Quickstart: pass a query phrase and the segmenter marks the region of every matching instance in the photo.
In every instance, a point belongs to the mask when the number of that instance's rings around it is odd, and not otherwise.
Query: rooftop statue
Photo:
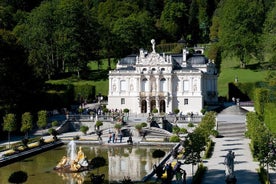
[[[155,44],[156,44],[154,39],[151,39],[152,47],[152,52],[155,53]]]

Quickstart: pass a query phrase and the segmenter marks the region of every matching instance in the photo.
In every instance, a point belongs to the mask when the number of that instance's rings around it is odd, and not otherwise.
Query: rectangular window
[[[125,98],[121,98],[121,104],[125,104]]]
[[[184,99],[184,105],[188,105],[188,99]]]
[[[188,80],[184,80],[183,83],[183,91],[189,91],[189,81]]]
[[[125,80],[121,80],[123,81],[120,81],[120,91],[126,91],[127,87],[126,81]]]

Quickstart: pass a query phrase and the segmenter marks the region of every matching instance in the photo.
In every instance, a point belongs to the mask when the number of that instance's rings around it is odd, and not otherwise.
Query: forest
[[[116,60],[132,53],[137,53],[140,48],[149,48],[151,38],[155,39],[161,51],[163,46],[174,43],[181,43],[187,47],[192,47],[198,44],[208,44],[208,57],[216,62],[218,67],[222,59],[228,56],[238,58],[241,68],[246,68],[252,61],[268,69],[275,69],[276,59],[276,0],[270,0],[0,0],[0,114],[11,113],[22,113],[28,111],[37,111],[44,108],[39,102],[40,95],[45,89],[45,81],[52,79],[59,79],[74,75],[81,79],[86,79],[89,72],[88,63],[92,61],[100,61],[106,58],[110,70],[112,61]],[[271,74],[270,81],[276,81],[275,76]],[[179,50],[173,48],[170,52],[178,52]]]

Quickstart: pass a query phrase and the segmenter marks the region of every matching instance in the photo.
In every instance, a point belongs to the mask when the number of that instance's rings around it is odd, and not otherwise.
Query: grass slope
[[[228,93],[228,84],[235,81],[235,77],[237,77],[239,82],[244,83],[262,81],[264,81],[265,75],[266,77],[267,71],[265,70],[251,69],[240,69],[239,67],[239,63],[237,59],[238,58],[232,58],[228,57],[223,59],[221,65],[221,71],[219,75],[218,82],[218,88],[219,96],[227,97]],[[251,64],[249,67],[250,68]]]

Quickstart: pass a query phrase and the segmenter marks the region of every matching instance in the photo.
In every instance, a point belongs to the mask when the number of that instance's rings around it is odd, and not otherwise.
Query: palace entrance
[[[165,100],[160,100],[159,105],[160,110],[158,111],[161,113],[165,113],[166,111],[165,103],[166,105]]]
[[[150,105],[150,112],[154,111],[152,110],[155,109],[156,109],[156,100],[151,100]]]
[[[147,104],[146,100],[142,100],[141,105],[141,113],[147,113]]]

